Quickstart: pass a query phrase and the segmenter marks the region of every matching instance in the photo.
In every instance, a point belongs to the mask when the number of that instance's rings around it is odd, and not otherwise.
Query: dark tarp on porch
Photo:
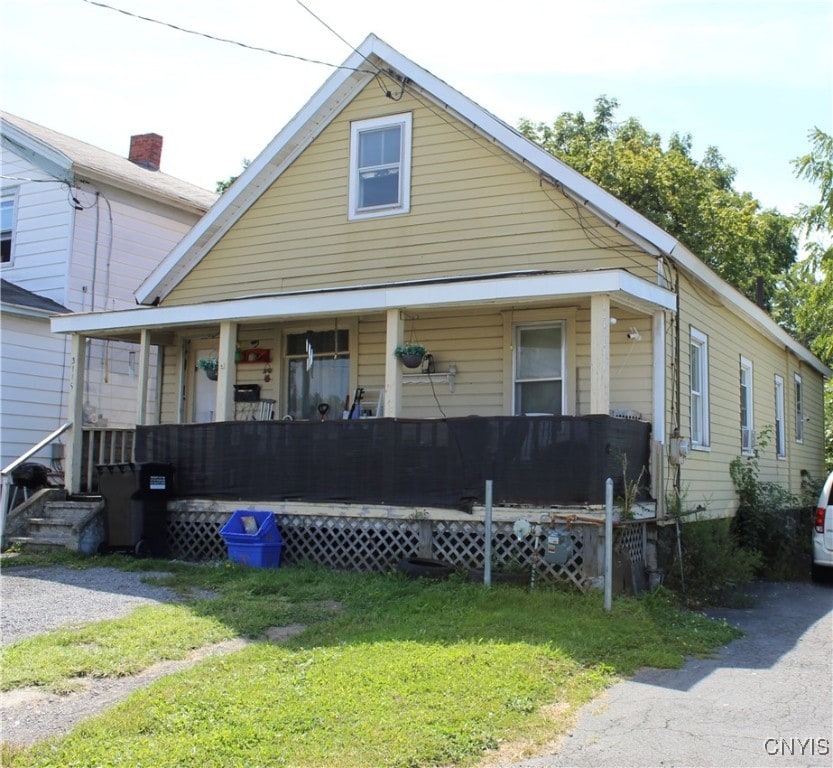
[[[492,479],[494,504],[574,505],[604,503],[606,477],[614,478],[614,495],[623,495],[623,455],[627,455],[628,479],[635,482],[643,468],[642,487],[649,486],[650,423],[598,415],[583,417],[472,417],[430,420],[391,419],[335,420],[322,422],[244,421],[182,425],[141,426],[137,428],[136,462],[170,462],[174,467],[175,496],[226,499],[321,501],[469,509],[473,503],[484,503],[485,480]]]

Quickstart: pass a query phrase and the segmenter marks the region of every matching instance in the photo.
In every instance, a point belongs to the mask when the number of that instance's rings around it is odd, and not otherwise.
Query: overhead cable
[[[246,49],[286,58],[298,60],[303,62],[325,66],[335,69],[349,69],[355,71],[363,72],[367,70],[363,70],[305,57],[298,55],[286,53],[263,47],[240,42],[229,38],[225,38],[179,26],[174,24],[138,14],[95,0],[81,0],[86,3],[105,9],[117,12],[130,17],[167,27],[173,30],[219,42],[230,44]],[[376,74],[375,70],[367,74]]]

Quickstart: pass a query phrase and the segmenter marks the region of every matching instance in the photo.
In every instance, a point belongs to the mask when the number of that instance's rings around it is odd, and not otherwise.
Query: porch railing
[[[89,493],[97,492],[98,484],[97,466],[134,463],[135,457],[135,428],[85,427],[83,431],[83,448],[81,489]]]

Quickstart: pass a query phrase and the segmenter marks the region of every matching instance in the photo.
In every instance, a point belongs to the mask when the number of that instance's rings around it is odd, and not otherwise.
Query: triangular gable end
[[[398,52],[372,33],[355,52],[323,85],[239,177],[214,206],[135,292],[139,304],[154,305],[164,300],[200,261],[211,248],[336,117],[379,71],[403,79],[431,100],[563,188],[565,192],[653,255],[669,254],[679,245],[675,239],[592,182],[527,139],[514,129]]]

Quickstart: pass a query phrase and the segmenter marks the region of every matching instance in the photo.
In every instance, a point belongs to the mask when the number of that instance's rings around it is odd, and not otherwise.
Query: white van
[[[831,472],[824,483],[815,512],[813,530],[813,548],[812,577],[815,582],[833,576],[833,472]]]

